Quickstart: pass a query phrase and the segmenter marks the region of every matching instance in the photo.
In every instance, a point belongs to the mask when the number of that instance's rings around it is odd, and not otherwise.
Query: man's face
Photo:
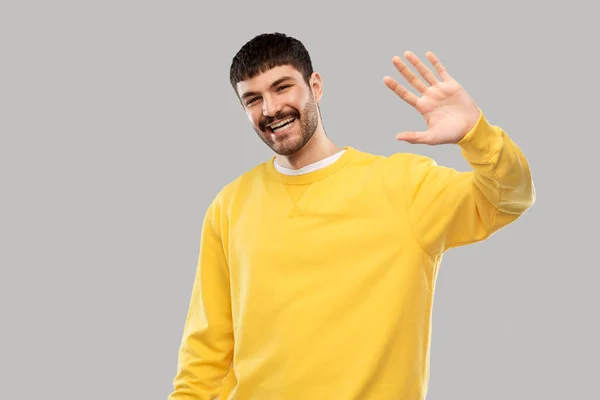
[[[299,151],[312,137],[318,125],[318,111],[315,97],[298,70],[291,66],[286,65],[276,67],[251,79],[237,83],[237,90],[244,108],[255,132],[273,151],[280,155],[290,155]],[[315,87],[319,90],[320,81],[317,74],[313,78]],[[282,122],[287,124],[279,126]]]

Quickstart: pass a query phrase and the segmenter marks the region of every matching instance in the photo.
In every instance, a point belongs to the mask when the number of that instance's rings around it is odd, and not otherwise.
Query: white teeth
[[[277,123],[270,125],[271,129],[275,129],[293,120],[294,118],[292,117],[287,119],[286,119]]]
[[[273,129],[273,132],[278,133],[278,132],[287,131],[293,123],[293,119],[292,122],[290,122],[288,123],[283,126],[278,127]]]

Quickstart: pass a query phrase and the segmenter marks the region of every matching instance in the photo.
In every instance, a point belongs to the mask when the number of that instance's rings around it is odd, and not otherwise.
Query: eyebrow
[[[271,89],[277,86],[283,82],[290,80],[295,80],[293,77],[289,76],[285,76],[280,78],[273,82],[270,86]],[[246,98],[251,96],[258,95],[258,93],[256,92],[245,92],[241,97],[242,100],[246,99]]]

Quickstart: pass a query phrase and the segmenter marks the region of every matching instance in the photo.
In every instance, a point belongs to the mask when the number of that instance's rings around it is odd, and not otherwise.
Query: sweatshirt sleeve
[[[229,271],[218,229],[218,214],[215,201],[205,215],[201,235],[201,241],[197,266],[188,312],[183,331],[183,336],[179,350],[177,372],[173,382],[174,389],[168,400],[215,400],[219,394],[222,380],[226,376],[231,363],[234,343],[233,337],[229,276]]]
[[[459,143],[463,156],[472,167],[471,171],[462,172],[445,166],[440,166],[430,158],[419,155],[412,157],[403,180],[405,184],[406,201],[410,223],[417,239],[425,251],[432,255],[438,255],[450,248],[465,245],[483,240],[503,227],[513,222],[532,206],[535,200],[535,191],[528,162],[518,147],[501,128],[490,124],[480,109],[480,117],[476,124]]]

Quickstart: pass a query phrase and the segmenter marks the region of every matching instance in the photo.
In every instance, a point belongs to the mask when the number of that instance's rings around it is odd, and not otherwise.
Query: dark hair
[[[284,65],[290,65],[297,69],[302,75],[308,86],[310,83],[310,78],[313,72],[312,62],[309,54],[305,47],[299,40],[281,33],[276,32],[274,33],[264,33],[256,36],[245,44],[233,58],[230,69],[230,81],[232,86],[236,91],[236,84],[241,81],[249,79],[274,67]]]

